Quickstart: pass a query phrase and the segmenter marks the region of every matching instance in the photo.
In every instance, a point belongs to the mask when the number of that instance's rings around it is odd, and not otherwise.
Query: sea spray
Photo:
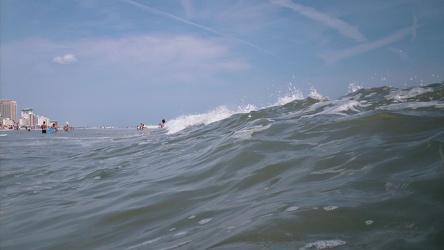
[[[279,94],[277,102],[270,106],[279,106],[284,105],[288,103],[292,102],[296,100],[303,100],[304,98],[302,92],[290,83],[289,83],[287,92],[284,94]]]
[[[2,131],[0,157],[0,226],[0,249],[297,249],[392,249],[396,248],[423,249],[440,249],[443,244],[443,203],[444,113],[444,83],[401,89],[389,87],[362,88],[337,99],[318,98],[316,94],[281,105],[263,108],[251,107],[230,108],[222,107],[203,114],[172,119],[178,122],[175,134],[163,129],[81,129],[44,135],[38,131]]]
[[[187,115],[183,115],[169,121],[166,127],[168,134],[173,134],[178,132],[186,128],[202,126],[210,124],[227,118],[235,114],[244,113],[248,113],[257,109],[254,105],[248,105],[244,106],[240,106],[235,109],[231,109],[226,106],[220,106],[208,112],[200,114]]]
[[[193,127],[197,127],[207,125],[227,118],[235,114],[248,113],[252,111],[256,111],[260,109],[253,104],[247,104],[245,105],[241,105],[234,108],[231,108],[227,106],[220,106],[205,113],[197,114],[182,115],[169,121],[168,122],[166,127],[167,131],[167,134],[173,134],[183,130],[187,128]],[[284,93],[279,93],[276,102],[269,106],[261,108],[262,109],[268,108],[270,107],[281,106],[294,101],[303,100],[304,98],[302,92],[290,83],[286,92]],[[309,96],[321,100],[327,99],[319,94],[317,92],[313,87]]]
[[[361,85],[359,85],[355,82],[353,82],[349,84],[348,88],[348,92],[351,93],[355,92],[363,88],[363,86]]]

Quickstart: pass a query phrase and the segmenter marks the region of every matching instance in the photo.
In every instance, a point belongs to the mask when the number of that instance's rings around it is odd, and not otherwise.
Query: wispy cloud
[[[344,59],[356,56],[363,53],[376,49],[380,48],[384,46],[400,40],[409,35],[412,31],[412,27],[408,27],[403,29],[388,36],[382,39],[372,42],[365,43],[349,48],[325,53],[319,56],[329,65]]]
[[[58,56],[52,59],[52,62],[59,64],[68,64],[75,63],[77,62],[77,58],[72,54],[67,54],[63,56]]]
[[[251,68],[250,64],[242,58],[232,54],[229,47],[217,40],[204,39],[197,36],[183,35],[168,35],[151,34],[140,36],[130,36],[118,39],[99,39],[79,41],[68,46],[76,50],[82,56],[85,65],[105,69],[117,78],[121,78],[133,79],[134,85],[141,81],[140,79],[149,79],[149,84],[156,84],[160,82],[167,84],[193,84],[197,82],[214,82],[215,75],[222,73],[242,72],[247,71]]]
[[[172,19],[198,28],[212,33],[221,36],[230,38],[251,47],[264,53],[268,54],[285,61],[290,63],[292,63],[287,60],[272,52],[262,48],[248,41],[241,39],[229,34],[221,32],[203,25],[198,24],[177,16],[156,9],[136,2],[131,0],[127,0],[127,2],[140,9],[151,13],[157,15]]]
[[[358,28],[342,20],[335,18],[331,17],[312,8],[303,6],[303,5],[293,3],[288,0],[274,0],[273,3],[286,7],[295,11],[311,19],[319,22],[340,32],[343,36],[348,37],[358,42],[364,42],[368,39],[358,30]]]

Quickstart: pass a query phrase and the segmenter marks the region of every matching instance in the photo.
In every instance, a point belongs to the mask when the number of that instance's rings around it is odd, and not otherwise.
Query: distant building
[[[44,121],[48,126],[52,126],[52,124],[56,124],[58,127],[58,121],[49,119],[48,117],[35,115],[34,110],[30,108],[26,108],[21,111],[21,118],[17,120],[17,105],[16,101],[4,99],[5,100],[0,100],[0,129],[12,129],[27,128],[29,129],[40,128]]]
[[[8,118],[1,118],[0,121],[0,129],[9,129],[14,127],[15,123],[11,120]]]
[[[10,100],[0,100],[0,117],[4,118],[2,119],[7,119],[9,118],[13,122],[17,122],[17,105],[16,101]]]
[[[34,128],[36,124],[36,121],[33,109],[28,108],[24,108],[26,109],[21,110],[21,118],[19,123],[20,127],[30,128]]]
[[[41,126],[43,123],[44,122],[48,125],[52,125],[50,124],[51,120],[47,117],[41,116],[36,116],[36,124],[38,127],[42,127]]]

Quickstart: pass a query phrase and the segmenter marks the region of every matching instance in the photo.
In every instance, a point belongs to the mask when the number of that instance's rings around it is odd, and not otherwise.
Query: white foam
[[[167,134],[173,134],[183,130],[184,129],[189,127],[207,125],[227,118],[235,114],[244,113],[248,113],[257,109],[254,105],[248,105],[244,106],[240,106],[235,109],[230,109],[225,106],[221,106],[206,113],[201,114],[189,115],[183,115],[176,118],[167,122],[166,130],[168,130]]]
[[[205,218],[207,219],[203,219],[198,222],[198,223],[202,225],[207,223],[211,221],[213,219],[211,218]]]
[[[176,237],[178,237],[186,235],[188,233],[185,231],[181,231],[183,232],[179,232],[174,235]]]
[[[229,108],[226,106],[220,106],[216,108],[205,113],[198,114],[194,114],[182,115],[167,122],[166,129],[168,134],[173,134],[181,131],[189,127],[202,126],[210,124],[230,117],[235,114],[247,113],[258,110],[257,106],[250,104],[246,104],[248,105],[239,106],[235,108]],[[282,96],[279,96],[277,101],[273,104],[265,108],[277,106],[281,106],[296,100],[303,100],[304,97],[300,90],[297,89],[290,84],[288,92]],[[309,97],[316,100],[323,102],[329,100],[329,98],[319,94],[315,88],[311,87]]]
[[[296,206],[292,206],[288,208],[287,207],[286,211],[291,212],[295,211],[299,209],[300,208]]]
[[[277,102],[273,105],[271,106],[281,106],[296,100],[303,100],[304,98],[304,97],[300,90],[293,88],[294,89],[289,89],[289,93],[283,96],[278,98]]]
[[[355,108],[361,106],[361,103],[357,101],[351,100],[347,100],[349,101],[337,101],[333,107],[325,110],[326,113],[330,113],[334,114],[350,110],[355,112],[359,112],[360,111]]]
[[[338,246],[345,245],[346,243],[345,241],[339,240],[320,240],[322,241],[318,241],[311,243],[306,244],[304,248],[300,248],[303,249],[308,249],[312,248],[319,249],[333,248]]]
[[[325,101],[330,99],[318,93],[316,89],[312,87],[311,87],[310,91],[311,91],[309,95],[310,98],[320,101]]]
[[[311,105],[311,106],[307,111],[307,112],[311,112],[317,110],[315,109],[323,108],[323,111],[319,112],[317,112],[313,115],[308,115],[307,117],[315,116],[320,115],[342,115],[346,116],[346,111],[361,112],[356,108],[361,107],[366,107],[370,105],[368,104],[364,104],[358,101],[354,100],[338,100],[334,101],[325,101]]]
[[[352,93],[357,91],[363,88],[361,84],[361,86],[357,85],[357,83],[355,82],[353,82],[349,84],[348,89],[349,93]]]
[[[408,102],[396,103],[381,107],[376,108],[382,110],[397,110],[412,109],[427,108],[431,108],[444,109],[444,104],[437,101],[433,101],[429,102]]]
[[[191,242],[192,241],[184,241],[186,242],[181,242],[172,246],[164,248],[158,249],[161,250],[169,250],[181,247],[182,246]]]
[[[134,249],[149,245],[158,241],[162,238],[161,237],[151,240],[149,240],[133,246],[126,248],[126,250]]]
[[[431,88],[415,87],[414,88],[403,90],[397,90],[389,94],[390,95],[386,98],[389,99],[393,99],[394,101],[401,102],[405,101],[406,99],[410,99],[428,92],[433,92],[433,89]]]
[[[336,206],[326,206],[328,207],[324,207],[325,212],[326,211],[330,211],[338,209],[338,207]]]

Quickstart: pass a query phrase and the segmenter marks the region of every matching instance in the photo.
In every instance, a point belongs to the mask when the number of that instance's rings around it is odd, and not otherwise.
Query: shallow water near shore
[[[167,129],[80,129],[52,134],[42,134],[38,131],[1,131],[0,174],[0,249],[325,249],[441,249],[444,244],[444,83],[397,90],[389,87],[361,89],[336,100],[311,97],[296,99],[283,105],[233,112],[226,117],[211,120],[194,118],[196,124],[189,124],[186,116],[169,121]],[[215,117],[214,112],[227,112],[219,109],[196,117],[204,118]]]

